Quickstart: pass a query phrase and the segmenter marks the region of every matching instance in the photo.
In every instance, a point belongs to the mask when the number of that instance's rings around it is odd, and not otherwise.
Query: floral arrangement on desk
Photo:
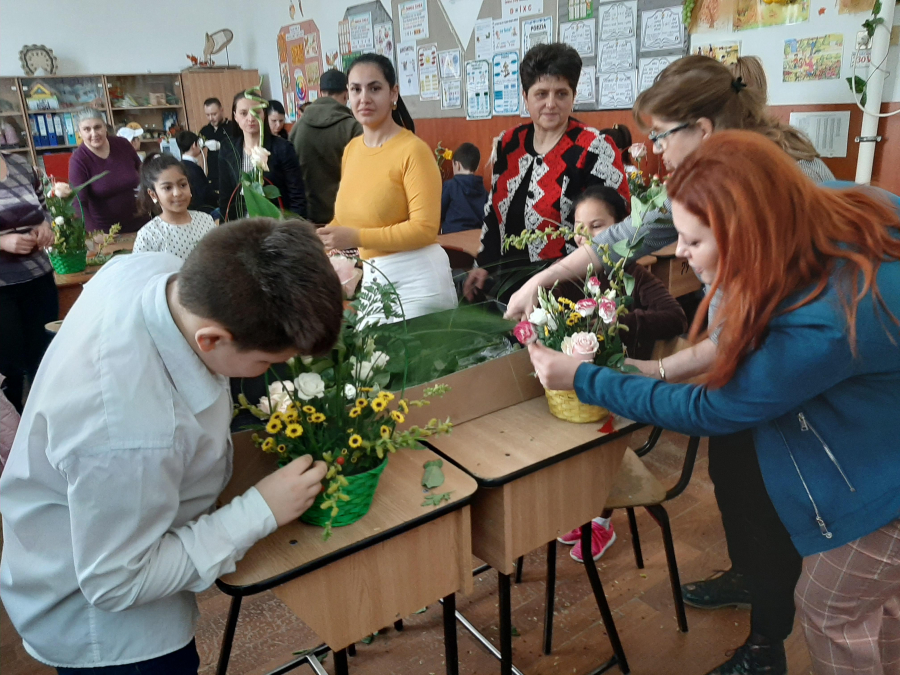
[[[262,423],[249,427],[259,432],[253,435],[254,443],[265,452],[276,454],[280,465],[307,454],[326,463],[327,471],[323,491],[309,510],[300,517],[303,522],[324,526],[324,539],[329,538],[332,527],[350,524],[363,516],[371,504],[378,478],[386,465],[388,455],[402,448],[416,448],[420,440],[439,434],[450,433],[451,422],[433,419],[423,427],[414,425],[400,430],[410,410],[428,405],[429,399],[447,393],[447,385],[436,385],[425,390],[422,400],[409,400],[385,390],[390,378],[386,368],[390,357],[374,348],[380,325],[370,321],[375,308],[382,309],[388,317],[392,303],[396,306],[396,292],[388,287],[375,284],[363,288],[353,306],[345,312],[341,337],[327,356],[295,358],[288,362],[290,376],[268,383],[268,393],[253,406],[242,393],[237,408],[249,410]]]

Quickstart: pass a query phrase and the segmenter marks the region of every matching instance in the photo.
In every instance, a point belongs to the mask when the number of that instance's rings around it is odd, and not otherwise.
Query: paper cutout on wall
[[[418,59],[415,42],[409,43],[399,43],[397,52],[398,58],[398,76],[401,96],[409,96],[418,95],[419,91],[418,66]]]
[[[342,56],[351,53],[350,40],[350,26],[348,20],[342,20],[338,22],[338,29],[339,51]]]
[[[318,94],[318,78],[323,70],[322,57],[320,49],[320,33],[314,20],[306,20],[299,23],[284,26],[279,30],[278,39],[279,72],[282,95],[287,121],[296,120],[296,111],[299,106],[311,99],[313,94]]]
[[[680,5],[652,10],[646,10],[642,12],[641,34],[641,51],[655,51],[673,49],[681,49],[684,45],[684,36],[685,32]]]
[[[295,94],[298,105],[302,105],[308,101],[308,90],[304,74],[300,68],[294,70],[295,86]]]
[[[699,44],[695,44],[692,48],[691,53],[697,55],[702,55],[719,61],[728,65],[735,63],[740,55],[740,42],[735,41],[733,42],[726,42]]]
[[[493,21],[493,53],[505,52],[519,49],[519,19],[513,18],[511,19],[499,20]]]
[[[592,0],[568,0],[568,11],[567,18],[571,21],[586,19],[589,19],[593,17],[593,4]]]
[[[599,43],[598,52],[598,61],[599,71],[603,73],[630,71],[636,69],[635,56],[635,39],[628,40],[616,40]]]
[[[440,68],[440,78],[455,79],[461,78],[461,53],[459,49],[438,52],[438,56]]]
[[[394,63],[394,50],[393,25],[390,23],[375,24],[373,31],[374,35],[375,53],[385,56]]]
[[[614,108],[619,109],[632,107],[635,99],[635,72],[625,73],[601,74],[599,78],[600,101],[599,106],[603,108]]]
[[[374,50],[374,43],[371,12],[363,14],[353,15],[348,16],[350,35],[350,49],[354,52],[365,52]]]
[[[634,38],[636,34],[636,22],[637,2],[617,2],[602,5],[602,9],[598,10],[600,21],[599,39],[604,41],[618,39]]]
[[[495,115],[516,115],[519,111],[519,56],[517,52],[509,52],[502,54],[495,54],[493,58],[492,70],[493,78],[493,111]]]
[[[736,0],[733,28],[737,31],[780,25],[788,25],[804,22],[809,20],[810,5],[809,0],[800,0],[792,4],[768,4],[761,0]]]
[[[641,92],[651,87],[657,75],[669,65],[680,57],[676,56],[659,56],[661,57],[644,58],[640,58],[639,81],[638,91]]]
[[[523,20],[521,25],[522,39],[522,55],[526,54],[531,47],[540,44],[548,44],[553,42],[553,21],[551,16],[533,19]]]
[[[482,0],[439,0],[445,14],[461,45],[463,52],[467,49],[471,37],[482,5]]]
[[[470,61],[466,63],[466,81],[467,119],[486,119],[491,117],[490,82],[490,74],[491,64],[486,61]]]
[[[438,63],[437,48],[436,43],[419,47],[418,52],[419,92],[421,100],[438,100],[440,97],[440,92],[438,72]]]
[[[490,18],[477,20],[474,27],[475,51],[475,60],[478,61],[482,60],[490,62],[493,54],[493,20]]]
[[[595,32],[595,21],[590,21],[579,20],[560,24],[560,41],[571,46],[576,49],[582,57],[589,56],[593,56],[594,52]]]
[[[426,0],[410,0],[407,2],[403,2],[398,5],[400,41],[404,42],[422,39],[426,39],[429,37],[428,14],[428,9]]]
[[[441,110],[454,109],[458,109],[462,107],[462,100],[461,79],[441,80]]]
[[[596,68],[593,66],[584,66],[582,70],[577,86],[574,104],[596,104]]]
[[[502,18],[518,17],[538,14],[542,14],[544,5],[543,0],[502,0],[501,13]]]
[[[841,67],[843,48],[843,34],[830,34],[811,38],[784,40],[783,82],[796,82],[816,80],[838,79],[841,74]]]

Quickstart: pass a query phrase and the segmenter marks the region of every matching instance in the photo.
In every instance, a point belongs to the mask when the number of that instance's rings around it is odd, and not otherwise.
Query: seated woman
[[[688,328],[687,318],[682,308],[660,280],[645,268],[633,261],[626,264],[625,271],[634,277],[635,283],[632,293],[633,302],[628,313],[620,317],[620,323],[629,329],[620,334],[629,356],[638,359],[649,359],[656,340],[667,340],[683,334]],[[626,217],[626,204],[618,192],[608,187],[596,185],[590,187],[575,200],[574,209],[576,228],[583,228],[585,235],[576,235],[575,240],[579,246],[589,245],[590,239]],[[611,512],[606,512],[592,521],[592,559],[598,560],[615,541],[616,536],[610,519]],[[570,555],[576,562],[583,562],[583,558],[579,527],[560,537],[558,541],[567,545],[574,545]],[[605,291],[609,285],[608,278],[602,273],[596,277]]]
[[[441,200],[441,177],[431,149],[412,132],[412,121],[400,97],[394,68],[389,59],[376,54],[364,54],[353,61],[348,74],[350,106],[364,133],[350,141],[343,154],[341,180],[336,200],[334,221],[317,231],[326,248],[340,250],[358,248],[362,259],[368,261],[363,270],[363,286],[390,283],[399,295],[403,314],[407,319],[456,307],[457,301],[447,254],[436,242],[440,224]],[[399,313],[386,319],[399,320]]]
[[[672,384],[589,365],[540,346],[530,345],[531,357],[543,385],[550,389],[575,389],[580,399],[631,419],[699,437],[753,430],[759,466],[770,498],[803,562],[794,596],[816,675],[896,672],[896,645],[900,643],[900,462],[896,440],[900,435],[900,230],[897,206],[872,187],[832,190],[817,187],[785,153],[757,133],[724,132],[714,135],[687,158],[668,184],[678,236],[678,253],[712,289],[725,292],[715,325],[722,327],[715,362],[704,386]],[[783,662],[763,670],[732,669],[727,672],[787,672]],[[696,338],[705,319],[700,311],[691,334]]]
[[[513,253],[503,254],[503,238],[530,230],[555,229],[558,223],[572,228],[572,204],[577,196],[591,185],[606,185],[617,190],[625,200],[629,200],[629,189],[619,151],[605,136],[571,117],[575,92],[583,63],[576,50],[563,43],[538,45],[529,50],[521,62],[520,71],[525,100],[532,121],[506,131],[496,141],[493,154],[493,171],[488,211],[485,217],[477,266],[470,272],[463,292],[470,301],[484,287],[489,275],[502,268],[529,266],[539,267],[546,262],[562,258],[575,249],[574,244],[559,238],[529,247],[527,254]]]
[[[302,217],[306,217],[306,199],[302,175],[294,148],[287,140],[271,134],[268,129],[266,109],[261,109],[262,125],[250,114],[256,103],[246,97],[246,92],[239,92],[234,98],[232,111],[234,120],[241,132],[237,138],[226,137],[219,150],[219,208],[224,220],[233,220],[247,215],[246,206],[240,189],[241,175],[253,169],[251,154],[253,149],[260,146],[268,152],[267,167],[264,172],[264,179],[279,189],[281,204],[285,210]]]

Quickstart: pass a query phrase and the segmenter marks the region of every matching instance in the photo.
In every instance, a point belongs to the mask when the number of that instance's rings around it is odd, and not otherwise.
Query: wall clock
[[[58,67],[58,58],[54,56],[53,51],[49,48],[43,45],[25,45],[19,53],[20,63],[26,75],[33,76],[37,74],[39,70],[43,70],[43,74],[48,75],[56,74]]]

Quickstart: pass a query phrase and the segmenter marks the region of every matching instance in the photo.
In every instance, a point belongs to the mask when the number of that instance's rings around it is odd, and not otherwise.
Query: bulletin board
[[[339,51],[337,67],[346,72],[351,62],[362,53],[376,53],[385,56],[395,63],[395,50],[394,27],[390,15],[378,0],[356,5],[347,8],[342,19],[338,25]]]
[[[294,122],[300,105],[317,99],[319,95],[319,80],[323,70],[323,60],[320,33],[315,21],[309,20],[284,26],[279,31],[277,38],[279,65],[279,72],[282,88],[282,95],[287,121]]]

